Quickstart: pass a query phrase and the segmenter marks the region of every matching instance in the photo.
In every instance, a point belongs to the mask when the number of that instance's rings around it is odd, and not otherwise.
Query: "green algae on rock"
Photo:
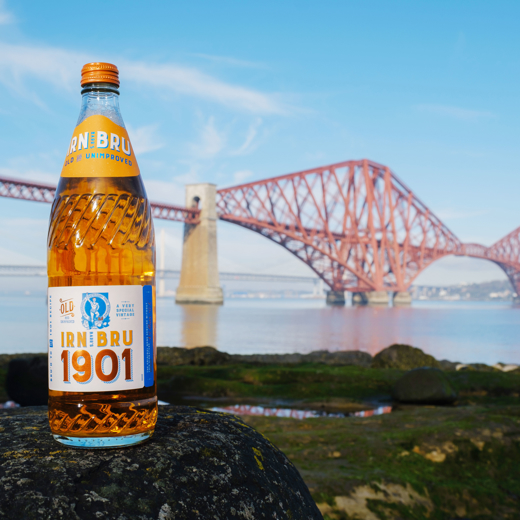
[[[356,350],[330,352],[326,350],[313,351],[307,354],[294,353],[288,354],[229,354],[219,351],[212,347],[206,346],[192,348],[170,347],[157,347],[157,361],[159,365],[176,366],[186,365],[203,366],[214,366],[230,364],[240,364],[263,365],[275,364],[280,365],[296,365],[306,363],[322,363],[328,365],[345,366],[352,365],[370,367],[373,358],[369,353]]]
[[[426,366],[440,368],[440,363],[434,357],[424,353],[421,349],[402,344],[394,344],[378,353],[374,358],[372,364],[372,368],[392,368],[404,370],[409,370]]]
[[[205,399],[219,398],[238,403],[259,399],[284,401],[287,406],[295,402],[308,403],[324,402],[336,399],[362,404],[366,408],[366,403],[390,401],[393,384],[404,374],[402,370],[389,368],[379,369],[352,365],[348,366],[337,366],[320,363],[305,363],[293,365],[272,365],[230,364],[213,366],[187,365],[170,366],[158,365],[158,386],[159,398],[166,402],[184,403],[186,397],[197,397],[189,403],[204,402],[206,406],[211,406]],[[498,370],[490,372],[476,370],[456,371],[445,371],[446,376],[459,395],[459,401],[513,403],[520,393],[520,371],[503,372]],[[9,399],[3,383],[7,373],[7,364],[0,365],[0,403]]]
[[[407,372],[396,382],[392,390],[392,397],[399,402],[422,404],[449,404],[454,402],[457,398],[457,393],[442,370],[436,368],[426,367],[421,367]]]
[[[301,420],[270,417],[245,417],[245,421],[275,442],[298,468],[326,520],[442,520],[460,518],[484,520],[519,519],[520,515],[520,480],[517,475],[520,462],[520,405],[495,406],[424,407],[405,405],[391,414],[371,417],[342,419],[322,418]]]
[[[178,366],[179,365],[214,366],[221,365],[229,363],[231,356],[214,348],[209,346],[190,348],[170,347],[157,347],[157,361],[158,365]]]
[[[48,428],[47,409],[43,407],[19,409],[0,413],[0,517],[8,519],[89,519],[93,518],[157,520],[228,519],[232,518],[255,519],[322,519],[321,515],[299,473],[287,457],[265,438],[235,416],[182,407],[162,407],[154,436],[145,444],[130,448],[107,450],[76,450],[63,447],[54,441]]]

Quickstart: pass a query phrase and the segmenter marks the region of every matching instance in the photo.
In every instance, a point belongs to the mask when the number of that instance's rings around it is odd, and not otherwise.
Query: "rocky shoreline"
[[[358,366],[368,368],[386,368],[409,369],[427,366],[438,368],[447,371],[472,370],[489,372],[496,371],[507,372],[520,369],[519,365],[499,363],[491,366],[481,363],[471,363],[467,364],[456,361],[438,360],[417,348],[401,344],[395,344],[382,351],[373,357],[367,352],[356,350],[330,352],[326,350],[320,350],[305,354],[294,353],[290,354],[229,354],[208,346],[192,348],[174,347],[158,347],[157,361],[159,365],[177,366],[182,365],[204,366],[238,364],[267,365],[295,365],[307,363],[321,363],[333,366]]]
[[[158,399],[183,406],[187,403],[207,409],[226,403],[246,403],[330,412],[355,412],[388,403],[393,411],[385,415],[370,414],[347,418],[317,417],[303,420],[269,416],[243,416],[242,420],[267,437],[285,453],[301,474],[325,520],[409,518],[436,520],[467,518],[496,520],[520,518],[520,479],[515,477],[520,458],[520,370],[514,365],[463,364],[438,360],[416,348],[405,345],[392,345],[373,357],[364,352],[350,351],[333,353],[321,351],[303,355],[232,355],[207,347],[191,349],[158,347]],[[0,355],[0,402],[6,400],[5,383],[17,378],[8,375],[8,367],[26,363],[37,377],[27,389],[46,399],[46,355]],[[30,412],[31,408],[0,411],[10,428],[15,415]],[[37,440],[49,428],[41,411],[41,433],[34,433]],[[88,488],[104,499],[109,487]],[[76,507],[91,508],[91,503],[86,499]],[[161,415],[169,407],[160,407]],[[201,425],[207,419],[203,412]]]
[[[337,351],[318,350],[305,354],[294,353],[288,354],[229,354],[209,346],[189,348],[161,346],[157,347],[157,365],[172,366],[190,365],[195,366],[213,366],[239,364],[264,365],[296,365],[308,363],[320,363],[333,366],[358,366],[368,368],[387,368],[408,369],[417,368],[421,366],[429,366],[448,371],[468,370],[485,371],[501,371],[505,372],[520,370],[519,365],[513,364],[497,363],[493,365],[488,365],[481,363],[471,363],[467,364],[456,361],[442,360],[437,360],[432,356],[424,353],[421,349],[402,344],[394,344],[372,357],[369,353],[357,350]],[[47,353],[21,353],[17,354],[0,354],[0,367],[8,364],[11,360],[21,358],[47,357]]]
[[[284,399],[299,400],[298,393],[308,392],[303,383],[309,371],[319,380],[320,366],[343,369],[345,380],[357,381],[358,394],[353,396],[347,387],[343,393],[329,387],[329,382],[325,376],[318,391],[320,401],[326,397],[344,398],[344,394],[365,402],[372,389],[379,388],[380,395],[386,395],[388,399],[411,394],[391,388],[407,370],[424,369],[409,380],[415,382],[411,387],[417,395],[437,395],[440,388],[451,389],[444,392],[446,399],[455,392],[453,385],[457,386],[457,378],[449,375],[461,372],[488,373],[491,377],[484,383],[478,383],[479,388],[486,385],[501,388],[505,381],[494,381],[492,374],[520,373],[518,365],[505,365],[465,364],[444,360],[439,361],[417,348],[401,344],[394,344],[373,356],[363,351],[316,351],[306,354],[272,354],[234,355],[219,351],[212,347],[185,348],[173,347],[158,347],[157,357],[159,398],[168,402],[178,402],[187,396],[210,398],[228,397],[238,400],[249,398]],[[32,354],[14,355],[0,355],[0,403],[10,400],[25,406],[45,405],[47,401],[47,359],[45,354]],[[210,375],[211,370],[218,370],[220,366],[228,374],[224,377],[220,374]],[[276,390],[269,383],[273,378],[280,381]],[[426,380],[435,381],[436,390],[430,385],[426,391]],[[286,382],[302,380],[302,386],[286,384]],[[283,379],[276,376],[281,370],[284,374]],[[417,401],[412,395],[406,402]],[[377,401],[377,392],[372,392]],[[196,368],[210,370],[205,372]]]

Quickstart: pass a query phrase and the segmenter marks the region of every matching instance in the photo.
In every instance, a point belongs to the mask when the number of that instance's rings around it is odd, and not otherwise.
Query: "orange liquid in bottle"
[[[102,322],[103,315],[99,311],[100,297],[81,300],[65,300],[61,307],[55,296],[50,313],[56,321],[60,313],[69,312],[61,323],[74,320],[74,332],[50,332],[50,362],[49,419],[52,433],[59,442],[78,447],[111,447],[134,444],[147,439],[153,432],[157,419],[155,321],[155,238],[150,206],[140,174],[131,176],[88,176],[66,177],[62,174],[52,206],[48,239],[48,272],[49,288],[74,288],[78,291],[88,291],[88,287],[109,291],[111,286],[134,286],[135,290],[149,289],[151,314],[149,320],[153,344],[152,372],[153,384],[136,388],[117,390],[125,379],[131,381],[136,375],[135,360],[143,358],[136,330],[111,330],[119,305],[110,293],[110,305],[106,303],[107,322]],[[96,147],[91,158],[85,152],[80,159],[93,165],[104,164]],[[144,322],[138,312],[131,318],[126,318],[129,329]],[[83,384],[85,391],[52,390],[58,385],[62,388],[68,384],[76,390]],[[111,378],[117,380],[110,390]],[[91,386],[97,377],[97,387]],[[69,151],[68,156],[79,156]],[[98,143],[104,144],[103,135]],[[103,392],[98,389],[104,382]]]

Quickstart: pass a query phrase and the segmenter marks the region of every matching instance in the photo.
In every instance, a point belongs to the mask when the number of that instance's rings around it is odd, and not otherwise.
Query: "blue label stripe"
[[[146,387],[153,386],[154,382],[153,338],[153,305],[152,286],[148,285],[143,286],[143,315],[144,337],[144,386]]]

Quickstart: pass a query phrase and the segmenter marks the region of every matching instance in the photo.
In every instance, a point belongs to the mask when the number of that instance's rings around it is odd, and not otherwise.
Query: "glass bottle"
[[[117,66],[105,63],[91,63],[84,66],[82,72],[82,104],[78,121],[70,143],[51,211],[48,236],[49,418],[51,430],[56,440],[69,446],[95,448],[126,446],[142,442],[152,435],[157,419],[155,322],[155,238],[150,206],[131,144],[119,110],[119,80]]]

